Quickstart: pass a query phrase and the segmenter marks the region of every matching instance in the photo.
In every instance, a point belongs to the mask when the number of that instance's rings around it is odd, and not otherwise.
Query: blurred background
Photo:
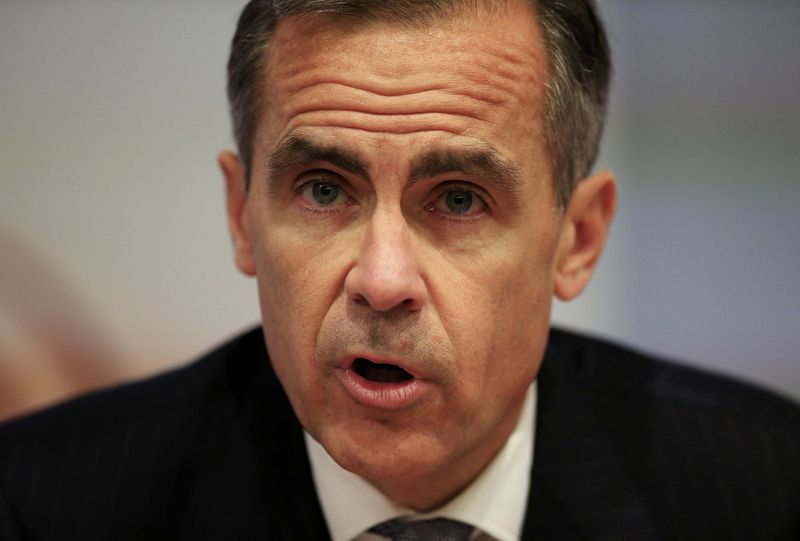
[[[232,262],[225,224],[222,181],[214,162],[218,150],[232,147],[224,89],[227,48],[243,0],[103,1],[10,1],[0,2],[0,418],[6,418],[101,385],[138,378],[183,363],[259,320],[255,284],[237,273]],[[555,319],[561,325],[620,340],[647,351],[746,379],[798,400],[800,396],[800,104],[800,4],[796,0],[644,2],[640,0],[600,0],[617,67],[600,167],[614,169],[620,183],[620,206],[608,250],[588,291],[577,302],[556,306]]]

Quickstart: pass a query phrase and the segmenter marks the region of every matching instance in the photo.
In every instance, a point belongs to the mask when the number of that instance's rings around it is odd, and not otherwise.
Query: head
[[[304,427],[342,466],[363,476],[400,503],[422,509],[439,505],[466,485],[498,451],[515,424],[526,391],[538,371],[547,337],[552,297],[571,299],[584,288],[597,262],[614,209],[614,180],[608,172],[587,176],[595,156],[602,125],[609,71],[606,40],[588,2],[506,1],[250,1],[240,20],[229,63],[229,93],[239,154],[222,153],[219,160],[226,179],[229,222],[237,264],[244,273],[257,276],[267,346],[276,371]]]
[[[588,175],[597,156],[604,124],[611,71],[610,53],[604,30],[593,6],[593,0],[524,0],[535,10],[548,61],[544,117],[549,155],[554,171],[555,192],[560,206],[565,207],[576,181]],[[228,68],[228,95],[235,139],[240,158],[245,168],[248,181],[253,153],[253,139],[264,104],[263,88],[260,77],[266,50],[279,21],[291,16],[322,12],[334,14],[346,25],[349,20],[386,20],[398,25],[420,26],[451,17],[463,10],[474,9],[481,4],[481,0],[375,0],[369,1],[251,0],[242,11],[232,45]]]

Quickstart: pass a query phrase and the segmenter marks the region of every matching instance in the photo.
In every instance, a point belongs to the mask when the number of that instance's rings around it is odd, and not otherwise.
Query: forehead
[[[508,2],[506,7],[463,13],[452,19],[415,26],[381,21],[357,22],[328,15],[291,17],[281,21],[270,43],[262,76],[264,107],[259,126],[261,145],[270,148],[299,128],[337,128],[384,135],[396,135],[441,133],[476,139],[502,150],[522,150],[519,142],[524,140],[532,145],[541,143],[541,118],[546,72],[546,54],[534,15],[526,2]]]
[[[411,19],[395,20],[387,16],[355,16],[337,14],[315,13],[286,17],[279,22],[271,40],[271,50],[287,47],[291,50],[312,50],[328,56],[348,55],[359,52],[353,48],[368,42],[369,48],[364,51],[385,67],[385,71],[402,66],[405,60],[406,68],[414,69],[414,58],[398,57],[392,54],[393,48],[422,43],[421,37],[431,38],[425,42],[426,52],[433,53],[444,51],[455,53],[459,47],[471,48],[478,44],[489,53],[509,59],[522,60],[541,44],[541,37],[531,5],[526,1],[493,1],[473,9],[453,10],[450,14],[437,17],[422,17]],[[382,48],[372,48],[377,43],[383,44]],[[384,63],[391,59],[390,66]]]

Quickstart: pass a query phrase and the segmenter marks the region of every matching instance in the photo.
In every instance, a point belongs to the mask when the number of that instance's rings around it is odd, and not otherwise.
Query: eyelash
[[[349,207],[358,203],[350,196],[342,181],[338,179],[328,178],[322,174],[306,177],[306,180],[298,182],[293,186],[292,190],[296,198],[302,198],[304,190],[310,185],[317,183],[326,183],[338,186],[341,191],[348,199],[345,205]],[[301,205],[303,211],[312,214],[333,214],[341,212],[340,206],[333,206],[329,207],[321,206],[310,207],[306,205]],[[314,175],[313,172],[308,174]]]
[[[436,195],[427,203],[423,205],[424,209],[437,219],[456,225],[468,225],[482,218],[491,211],[491,206],[485,197],[477,190],[472,187],[456,182],[442,184],[436,187]],[[438,211],[435,207],[438,201],[448,193],[453,191],[469,193],[478,200],[483,207],[481,211],[469,216],[461,216],[457,214]],[[306,179],[295,184],[292,189],[296,197],[303,198],[303,192],[309,185],[319,182],[329,183],[337,186],[348,199],[344,206],[348,207],[359,204],[350,194],[340,179],[328,178],[324,173],[312,176],[306,177]],[[336,214],[342,212],[342,206],[333,206],[329,207],[301,205],[303,211],[312,214]]]
[[[437,195],[433,198],[423,208],[440,219],[456,225],[468,225],[482,218],[491,211],[491,206],[486,197],[481,194],[478,190],[460,183],[446,183],[437,187]],[[470,216],[461,216],[457,214],[437,212],[437,209],[433,208],[439,200],[449,192],[461,192],[470,193],[485,207],[480,211]]]

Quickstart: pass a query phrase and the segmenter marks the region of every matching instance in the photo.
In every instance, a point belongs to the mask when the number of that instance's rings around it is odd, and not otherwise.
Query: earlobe
[[[245,169],[237,155],[229,151],[222,151],[218,157],[218,163],[225,179],[227,220],[233,246],[235,263],[242,273],[251,276],[255,275],[255,264],[250,237],[245,218],[247,207],[247,188],[245,174]]]
[[[560,299],[565,301],[573,299],[586,287],[595,269],[605,243],[616,208],[616,184],[613,174],[607,171],[595,174],[579,182],[574,189],[565,213],[556,254],[554,280],[554,294]]]

